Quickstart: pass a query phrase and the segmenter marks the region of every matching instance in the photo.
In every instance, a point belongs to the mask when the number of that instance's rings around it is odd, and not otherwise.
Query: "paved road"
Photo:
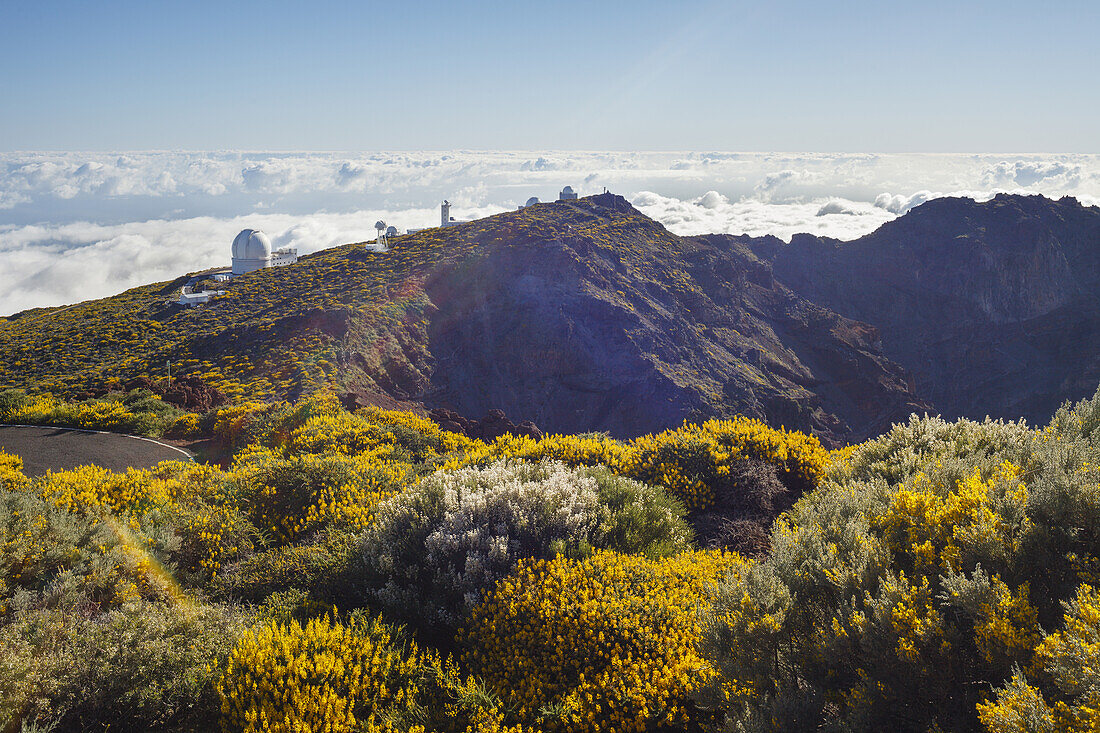
[[[44,475],[48,470],[63,470],[82,465],[94,464],[116,471],[122,471],[129,467],[146,468],[165,460],[190,460],[189,455],[173,447],[125,435],[68,430],[54,427],[20,427],[0,426],[0,450],[22,457],[25,475],[32,476]]]

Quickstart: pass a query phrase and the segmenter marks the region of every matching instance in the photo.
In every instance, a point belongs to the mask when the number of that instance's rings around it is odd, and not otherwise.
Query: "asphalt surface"
[[[21,456],[26,476],[40,476],[51,470],[67,470],[78,466],[93,464],[117,471],[122,471],[128,468],[147,468],[165,460],[189,460],[189,454],[167,445],[126,435],[70,430],[52,427],[22,427],[0,426],[0,450]]]

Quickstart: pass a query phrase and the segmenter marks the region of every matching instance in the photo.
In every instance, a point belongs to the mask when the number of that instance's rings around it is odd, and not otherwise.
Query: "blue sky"
[[[324,2],[0,2],[0,150],[57,150],[229,149],[278,150],[536,149],[953,152],[1097,152],[1100,128],[1099,55],[1100,3],[1071,0],[1060,2],[786,2]]]

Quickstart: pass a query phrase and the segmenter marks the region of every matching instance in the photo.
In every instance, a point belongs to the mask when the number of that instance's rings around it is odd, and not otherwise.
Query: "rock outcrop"
[[[525,421],[517,424],[508,419],[502,410],[492,409],[480,420],[468,419],[451,410],[436,408],[430,411],[429,415],[443,430],[464,434],[469,437],[489,442],[505,434],[530,437],[536,439],[543,437],[542,431],[531,421]]]

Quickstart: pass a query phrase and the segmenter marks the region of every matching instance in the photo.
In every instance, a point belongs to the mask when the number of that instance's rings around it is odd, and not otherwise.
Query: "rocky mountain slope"
[[[882,351],[912,374],[916,393],[946,417],[1023,417],[1034,423],[1045,422],[1065,399],[1077,400],[1094,393],[1100,377],[1100,211],[1069,198],[1053,201],[1040,196],[1001,195],[986,203],[957,198],[936,199],[856,241],[842,242],[797,235],[788,246],[776,240],[733,238],[773,265],[775,277],[803,297],[850,318],[873,324],[882,334]]]
[[[182,280],[138,288],[111,298],[0,319],[0,385],[36,386],[71,395],[137,376],[157,376],[170,359],[177,374],[196,375],[234,398],[294,397],[329,385],[351,402],[447,410],[472,419],[499,408],[517,423],[530,420],[547,432],[602,430],[626,437],[678,425],[682,420],[743,414],[815,433],[833,444],[874,434],[913,411],[937,411],[950,415],[1043,416],[1062,400],[1092,392],[1098,380],[1095,289],[1100,211],[1071,202],[1005,197],[984,204],[952,199],[933,201],[860,240],[846,243],[798,236],[788,245],[771,238],[675,236],[613,194],[534,206],[445,229],[435,228],[396,238],[384,254],[353,243],[311,255],[292,266],[259,271],[234,280],[227,294],[190,311],[170,303]]]
[[[473,257],[435,271],[423,284],[430,308],[426,347],[432,358],[401,397],[477,415],[493,405],[551,431],[604,430],[622,436],[660,430],[688,419],[744,414],[810,430],[833,439],[870,434],[918,407],[901,370],[882,356],[874,329],[813,305],[787,290],[748,249],[705,238],[679,239],[616,196],[599,196],[573,203],[553,203],[500,217],[500,240],[484,244]],[[532,216],[545,217],[546,229],[527,228]]]

